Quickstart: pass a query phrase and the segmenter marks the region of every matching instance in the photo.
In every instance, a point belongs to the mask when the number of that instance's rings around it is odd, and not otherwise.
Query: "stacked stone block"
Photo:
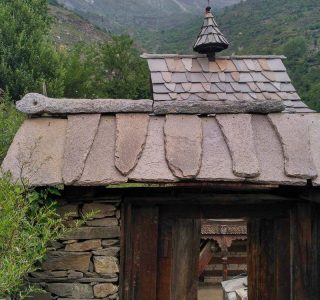
[[[118,201],[111,202],[107,200],[96,202],[86,202],[78,203],[61,201],[59,207],[59,214],[67,216],[68,220],[71,224],[77,220],[81,219],[81,216],[93,212],[93,217],[87,220],[84,225],[67,233],[61,240],[53,242],[50,246],[47,258],[43,263],[39,271],[29,274],[28,281],[41,285],[48,293],[44,296],[47,298],[62,300],[73,299],[103,299],[114,300],[119,299],[118,288],[119,290],[119,265],[120,243],[120,213]]]

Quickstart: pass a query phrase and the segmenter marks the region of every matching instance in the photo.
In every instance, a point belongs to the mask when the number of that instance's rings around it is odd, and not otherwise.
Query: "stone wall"
[[[107,200],[96,202],[80,202],[76,203],[72,202],[60,201],[59,212],[62,215],[67,214],[69,223],[81,218],[81,215],[94,211],[95,213],[93,218],[89,220],[82,226],[69,233],[61,240],[51,243],[47,259],[42,265],[41,271],[29,274],[28,281],[39,284],[49,292],[44,296],[47,298],[63,300],[70,299],[106,299],[114,300],[119,299],[118,288],[119,290],[119,263],[120,241],[120,216],[119,201],[115,201],[111,202]]]

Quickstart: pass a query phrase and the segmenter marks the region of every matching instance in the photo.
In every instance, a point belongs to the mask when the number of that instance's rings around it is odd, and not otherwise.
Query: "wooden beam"
[[[198,276],[200,277],[205,269],[212,260],[214,253],[212,248],[213,246],[213,242],[209,240],[210,241],[206,241],[206,243],[200,253],[199,263],[199,267]]]
[[[194,218],[198,219],[223,218],[246,218],[250,217],[263,218],[269,218],[285,216],[289,215],[288,209],[288,205],[284,204],[272,205],[268,204],[262,205],[244,205],[240,204],[228,205],[211,204],[211,205],[194,204],[186,205],[182,206],[178,204],[173,204],[165,207],[164,209],[167,215],[173,218]]]

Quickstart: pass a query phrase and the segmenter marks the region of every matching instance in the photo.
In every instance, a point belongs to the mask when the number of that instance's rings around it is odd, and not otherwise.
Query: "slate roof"
[[[176,182],[188,180],[196,181],[229,182],[243,182],[282,185],[307,185],[307,180],[311,180],[313,185],[320,185],[320,114],[314,113],[305,114],[301,113],[289,114],[279,113],[266,115],[248,114],[221,114],[214,116],[180,115],[153,116],[146,113],[128,113],[111,115],[89,114],[70,115],[66,118],[50,117],[34,118],[26,120],[16,135],[2,166],[4,170],[10,170],[16,179],[27,178],[32,186],[40,186],[60,184],[70,185],[93,186],[130,182]]]
[[[285,112],[313,112],[301,100],[290,80],[285,67],[282,61],[283,56],[241,56],[219,57],[214,61],[210,61],[206,56],[198,55],[161,55],[145,54],[141,56],[147,59],[151,74],[153,97],[155,101],[155,107],[159,102],[163,103],[167,102],[173,105],[179,105],[182,103],[172,101],[179,101],[205,103],[210,101],[223,103],[227,101],[236,103],[243,102],[276,101],[283,100],[285,107]]]

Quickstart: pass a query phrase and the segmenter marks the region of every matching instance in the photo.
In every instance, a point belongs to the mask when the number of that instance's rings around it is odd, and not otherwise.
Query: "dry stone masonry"
[[[93,212],[94,216],[82,226],[70,232],[60,240],[52,243],[47,258],[43,263],[40,271],[29,274],[28,280],[41,286],[47,291],[46,298],[51,299],[65,300],[70,299],[96,299],[115,300],[119,299],[119,276],[120,232],[120,211],[118,202],[110,202],[106,200],[106,202],[70,202],[60,201],[59,211],[60,215],[67,216],[69,222],[71,223],[81,218],[81,216]]]

